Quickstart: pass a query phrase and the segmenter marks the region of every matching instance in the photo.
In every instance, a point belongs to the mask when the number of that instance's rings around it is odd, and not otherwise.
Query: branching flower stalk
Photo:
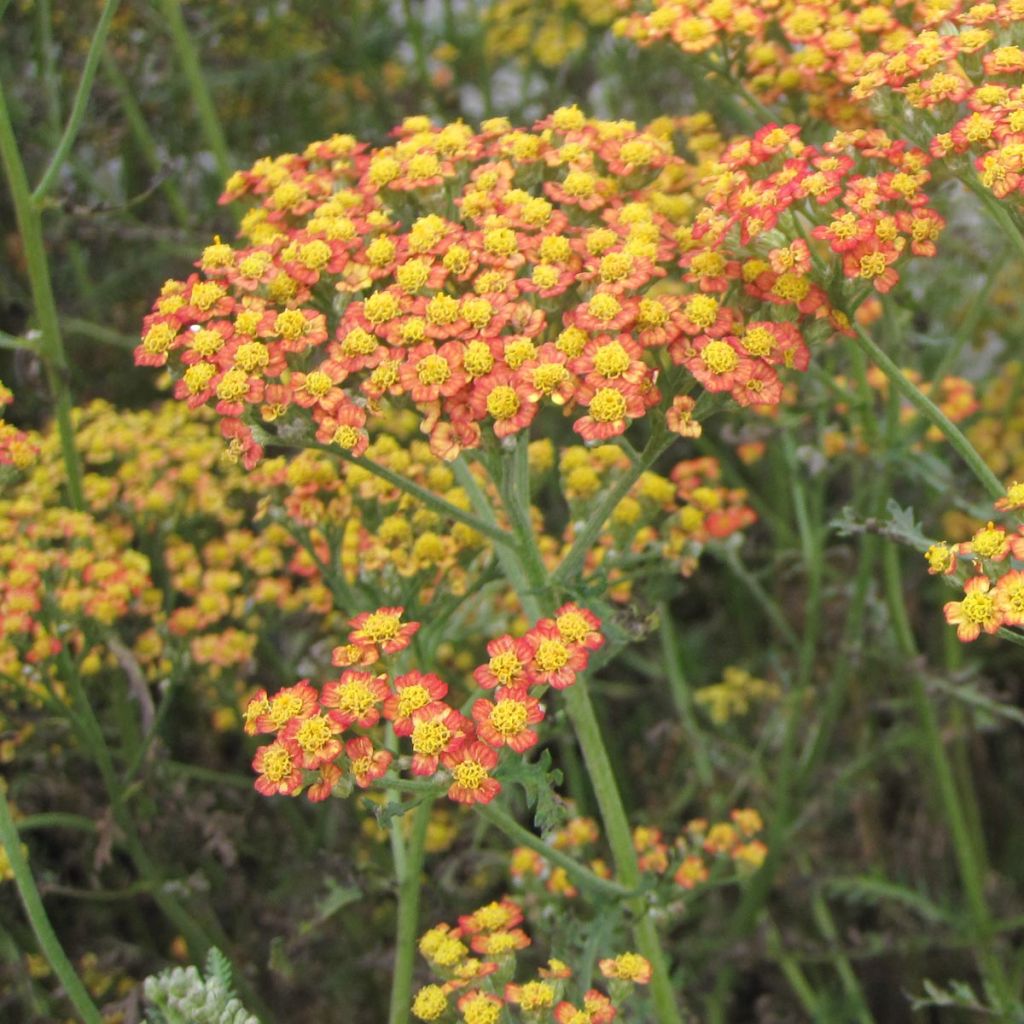
[[[1005,488],[960,429],[912,382],[905,375],[893,360],[860,324],[855,324],[855,341],[865,354],[883,371],[893,387],[919,411],[928,422],[938,428],[991,498],[998,499],[1004,495]]]
[[[641,877],[629,822],[611,763],[587,687],[586,679],[582,678],[564,693],[568,714],[583,755],[613,857],[619,881],[628,890],[639,886]],[[520,545],[499,555],[511,570],[509,578],[518,583],[518,595],[524,607],[549,615],[558,604],[558,590],[564,586],[571,591],[579,582],[578,570],[563,572],[566,562],[550,578],[544,570],[533,531],[519,533]],[[633,915],[633,931],[638,950],[649,960],[653,968],[651,991],[659,1024],[679,1024],[682,1020],[676,998],[670,962],[664,952],[654,919],[641,896],[628,902]],[[668,445],[665,434],[656,430],[640,464],[633,466],[600,503],[582,532],[595,539],[611,512],[642,472]],[[520,478],[520,489],[514,493],[515,500],[529,501],[528,468],[525,481]],[[512,522],[528,522],[528,505],[523,511],[505,507]],[[503,457],[510,461],[517,457],[514,452]],[[581,566],[585,548],[578,558]]]

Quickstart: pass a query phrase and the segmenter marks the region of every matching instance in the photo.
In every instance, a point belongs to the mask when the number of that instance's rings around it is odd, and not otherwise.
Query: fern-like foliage
[[[223,954],[215,948],[210,950],[204,967],[205,977],[193,966],[168,969],[146,979],[144,983],[144,993],[148,1017],[142,1024],[259,1024],[258,1019],[245,1008],[234,993],[231,965]]]

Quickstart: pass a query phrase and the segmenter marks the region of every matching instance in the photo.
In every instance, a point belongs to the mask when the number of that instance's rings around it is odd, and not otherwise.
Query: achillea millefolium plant
[[[0,758],[6,770],[0,876],[13,881],[36,939],[19,922],[6,948],[31,981],[0,990],[15,1005],[87,1019],[361,1019],[475,1024],[908,1019],[914,1006],[1024,1020],[1015,938],[1024,904],[1014,817],[1018,789],[986,766],[1020,764],[1019,658],[1024,626],[1019,335],[1024,135],[1021,3],[620,3],[439,5],[437,21],[390,11],[409,35],[397,48],[357,3],[340,16],[379,60],[309,75],[337,87],[303,146],[231,174],[190,268],[163,283],[133,345],[135,363],[174,397],[147,411],[121,410],[103,400],[73,408],[41,219],[83,112],[32,195],[3,101],[0,136],[39,333],[0,340],[37,361],[55,403],[53,426],[0,423]],[[227,177],[229,149],[178,3],[160,3],[213,162]],[[272,12],[208,48],[213,64],[236,59],[240,39],[299,50],[316,38],[316,5],[295,4],[287,35]],[[108,31],[146,29],[107,0],[85,69],[86,96]],[[45,11],[37,27],[50,122],[61,107]],[[158,148],[113,66],[106,69],[151,164]],[[220,96],[236,139],[251,99],[230,82]],[[626,97],[630,74],[679,85],[672,95]],[[172,177],[158,183],[185,228],[190,216]],[[55,899],[102,906],[62,919]],[[164,957],[199,962],[207,964],[156,973]],[[375,102],[390,118],[364,130]],[[105,340],[112,330],[65,316]],[[66,831],[87,843],[42,842]]]

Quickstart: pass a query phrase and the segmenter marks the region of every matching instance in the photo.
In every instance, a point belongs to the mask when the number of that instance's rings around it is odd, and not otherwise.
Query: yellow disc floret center
[[[304,388],[308,394],[315,398],[321,398],[328,393],[333,385],[331,378],[322,371],[316,370],[307,375],[305,382]]]
[[[626,401],[623,395],[617,390],[613,388],[601,388],[595,394],[589,406],[589,413],[595,421],[607,423],[623,419],[626,412]]]
[[[429,692],[421,684],[413,684],[402,689],[398,696],[398,713],[400,717],[407,717],[417,710],[429,704],[431,699]]]
[[[277,783],[287,779],[293,772],[293,759],[290,753],[282,747],[276,746],[268,751],[263,760],[262,766],[263,772],[272,782]]]
[[[617,341],[601,346],[597,351],[594,358],[594,365],[597,372],[606,378],[618,378],[629,370],[631,363],[630,357],[623,346]]]
[[[364,682],[357,680],[349,683],[337,690],[337,706],[342,711],[360,718],[367,713],[375,703],[377,698],[371,690]]]
[[[374,612],[363,622],[360,633],[374,643],[382,643],[394,639],[400,632],[400,617],[392,613],[380,612]]]
[[[432,386],[444,384],[451,376],[451,368],[445,359],[439,355],[432,354],[419,361],[416,370],[419,381],[426,386]]]
[[[320,714],[303,721],[296,733],[296,739],[300,747],[308,754],[316,754],[324,748],[332,737],[332,730],[327,720]]]
[[[495,420],[506,420],[515,416],[520,407],[520,400],[514,389],[506,385],[501,385],[494,388],[487,396],[487,411]]]
[[[505,651],[491,658],[489,663],[489,667],[493,675],[504,685],[508,685],[520,675],[523,667],[517,656],[513,652]]]
[[[692,297],[687,303],[685,309],[685,315],[691,322],[698,326],[706,329],[714,324],[718,314],[718,301],[709,296],[700,295]]]
[[[441,753],[447,746],[451,739],[451,731],[443,722],[432,720],[415,723],[411,739],[413,748],[416,753],[428,756],[435,756]]]
[[[506,738],[518,735],[527,726],[527,709],[520,701],[504,699],[496,703],[490,715],[490,723],[499,734]]]
[[[279,728],[301,711],[303,706],[301,698],[293,694],[282,694],[274,697],[271,703],[270,712],[270,718],[271,724],[275,729]]]
[[[477,761],[468,759],[453,766],[452,774],[455,781],[460,787],[470,790],[477,790],[489,776],[485,767]]]
[[[569,653],[565,646],[560,640],[550,639],[545,639],[539,645],[534,656],[537,665],[545,672],[557,671],[565,666],[569,659]]]
[[[973,625],[983,626],[993,620],[996,615],[995,602],[993,598],[986,594],[977,592],[967,594],[961,604],[961,613],[965,621]]]
[[[739,357],[735,350],[728,343],[716,340],[709,343],[700,353],[703,362],[709,371],[717,375],[723,375],[734,371],[739,363]]]

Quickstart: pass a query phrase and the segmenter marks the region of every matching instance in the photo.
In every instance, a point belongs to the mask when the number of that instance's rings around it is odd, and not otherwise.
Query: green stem
[[[429,507],[443,515],[465,524],[501,545],[514,545],[514,537],[499,526],[493,517],[486,521],[465,511],[398,473],[363,456],[354,456],[343,450],[333,447],[311,443],[294,444],[273,436],[271,443],[288,447],[311,448],[322,451],[360,467],[416,498]],[[454,468],[462,489],[467,489],[463,479],[458,472],[459,463],[455,462]]]
[[[887,544],[883,552],[883,564],[886,598],[898,646],[912,672],[912,699],[924,732],[925,744],[953,841],[954,850],[967,901],[979,967],[1006,1012],[1014,1005],[1014,994],[1001,963],[992,948],[994,930],[993,921],[985,898],[983,872],[936,716],[920,672],[913,670],[913,662],[918,656],[917,644],[906,612],[898,550],[893,544]]]
[[[948,344],[944,348],[942,357],[931,378],[933,386],[938,384],[956,365],[965,346],[977,336],[977,329],[982,319],[991,308],[990,298],[1001,277],[1001,269],[1006,263],[1006,247],[1002,245],[992,259],[992,270],[987,276],[980,292],[972,296],[970,305]]]
[[[56,69],[53,36],[53,21],[50,0],[36,0],[36,19],[38,34],[38,52],[39,75],[41,79],[45,101],[47,126],[47,141],[49,145],[55,145],[61,134],[61,113],[60,76]]]
[[[779,966],[788,983],[807,1014],[809,1020],[821,1020],[821,1008],[816,994],[797,960],[784,948],[778,928],[770,917],[766,923],[766,931],[767,945],[769,953]]]
[[[156,140],[149,128],[141,108],[134,95],[130,84],[110,53],[105,51],[102,58],[104,73],[116,90],[127,125],[152,175],[163,178],[160,186],[177,221],[183,227],[189,227],[192,222],[192,217],[174,178],[166,173],[166,161],[161,158]]]
[[[824,530],[812,525],[807,493],[801,468],[798,464],[792,436],[787,431],[783,436],[784,450],[788,467],[794,513],[796,517],[802,557],[808,586],[801,645],[799,654],[797,690],[802,701],[804,691],[811,681],[817,644],[822,625],[821,602],[823,585],[824,547]],[[798,711],[793,718],[799,717]]]
[[[251,791],[253,787],[252,776],[219,771],[187,763],[169,760],[162,763],[163,767],[170,772],[179,776],[192,779],[209,785],[224,786],[247,791]]]
[[[812,915],[827,944],[833,964],[851,1005],[852,1014],[859,1024],[874,1024],[874,1018],[869,1008],[863,991],[849,960],[841,947],[839,933],[827,902],[820,889],[816,887],[812,900]]]
[[[512,547],[502,545],[495,549],[495,553],[502,570],[522,603],[525,612],[533,618],[540,618],[541,612],[533,587]],[[488,498],[474,476],[467,462],[461,456],[452,464],[456,480],[469,497],[472,506],[480,519],[486,523],[488,529],[499,529],[496,516]]]
[[[713,780],[713,770],[705,739],[694,710],[692,695],[683,667],[682,658],[672,621],[671,610],[665,601],[658,605],[659,630],[664,668],[676,709],[690,743],[690,748],[697,776],[702,786],[709,787]]]
[[[899,367],[868,334],[862,326],[855,323],[855,341],[861,349],[887,376],[892,386],[918,410],[931,423],[938,428],[992,498],[1001,498],[1006,490],[967,438],[949,418],[905,376]]]
[[[118,779],[111,750],[103,733],[101,724],[89,699],[76,668],[66,652],[62,651],[58,657],[62,676],[78,712],[83,739],[99,770],[110,804],[113,819],[123,834],[123,844],[140,878],[150,889],[154,901],[167,920],[182,934],[194,956],[201,956],[213,945],[227,952],[228,942],[215,918],[211,916],[209,925],[199,921],[184,904],[167,887],[162,873],[147,851],[126,803],[125,792]],[[262,1001],[245,977],[236,972],[236,984],[246,1000],[260,1016],[265,1016]]]
[[[38,829],[53,828],[70,829],[92,833],[96,833],[96,823],[92,818],[71,813],[59,812],[47,812],[22,817],[17,823],[19,833]]]
[[[174,49],[186,80],[205,141],[214,157],[220,177],[225,183],[233,170],[233,165],[226,139],[203,73],[201,61],[182,13],[180,0],[160,0],[160,8],[165,18]]]
[[[513,548],[497,552],[511,570],[510,575],[527,615],[549,614],[555,609],[560,582],[576,579],[587,552],[609,516],[645,468],[649,467],[673,440],[659,424],[645,448],[641,464],[633,466],[620,477],[590,517],[559,570],[549,579],[536,553],[537,545],[532,530]],[[564,691],[565,704],[586,765],[612,854],[619,883],[631,891],[640,887],[641,875],[626,813],[584,677]],[[682,1024],[669,967],[654,921],[642,896],[628,901],[634,916],[633,932],[638,951],[652,963],[651,993],[659,1024]],[[519,510],[505,509],[512,523],[528,521],[529,509],[521,507],[529,488],[520,466],[517,483],[502,497],[520,504]],[[501,479],[494,479],[502,495]],[[508,477],[507,467],[502,475]]]
[[[644,472],[651,468],[676,438],[659,422],[656,426],[638,461],[631,464],[629,469],[623,471],[614,484],[605,494],[578,533],[568,553],[550,578],[553,586],[568,586],[578,578],[588,554],[595,544],[608,518]]]
[[[510,461],[506,463],[507,479],[505,507],[511,521],[517,541],[517,548],[524,560],[528,578],[539,592],[547,586],[548,573],[535,540],[531,516],[528,450],[529,436],[522,432]]]
[[[708,545],[708,552],[721,560],[743,586],[747,589],[780,637],[795,650],[800,649],[800,642],[795,632],[779,609],[777,604],[771,597],[758,580],[741,561],[734,546],[726,543]]]
[[[102,1024],[102,1017],[67,957],[48,919],[40,895],[21,849],[17,829],[10,813],[6,795],[0,793],[0,841],[5,851],[24,908],[40,948],[80,1017],[87,1024]]]
[[[604,899],[619,899],[630,896],[630,890],[618,883],[601,877],[563,852],[556,849],[520,824],[508,813],[494,803],[474,805],[474,809],[482,819],[502,832],[515,843],[532,849],[550,863],[564,869],[570,879],[594,897]]]
[[[866,532],[860,540],[856,575],[840,645],[840,656],[831,676],[822,712],[812,738],[805,746],[801,764],[801,785],[805,787],[814,774],[831,738],[846,699],[848,688],[859,662],[851,654],[860,648],[867,600],[880,547],[880,537]],[[882,450],[873,404],[873,392],[868,381],[866,355],[858,348],[851,352],[857,391],[856,403],[851,403],[858,411],[864,437],[872,451]],[[888,483],[888,463],[883,463],[871,476],[868,486],[867,517],[878,518],[883,514]],[[898,409],[890,402],[887,423],[887,445],[894,440],[892,432],[899,426],[896,417]],[[892,327],[891,318],[886,320],[887,327]]]
[[[38,209],[49,192],[66,160],[81,127],[110,25],[121,0],[106,0],[92,37],[80,80],[64,132],[38,184],[31,197],[34,207]]]
[[[768,898],[773,882],[790,840],[799,782],[799,746],[804,727],[805,698],[811,684],[822,620],[822,599],[825,531],[812,525],[803,474],[797,464],[792,436],[785,432],[783,447],[791,490],[791,499],[798,528],[804,572],[807,580],[807,593],[804,603],[804,622],[795,683],[787,695],[784,710],[784,730],[775,779],[775,799],[766,840],[769,852],[765,862],[749,882],[738,907],[726,927],[726,936],[735,942],[750,932]],[[718,974],[710,1008],[712,1022],[723,1020],[736,972],[728,966]]]
[[[21,337],[12,335],[0,330],[0,349],[15,351],[26,351],[38,355],[40,354],[40,349],[33,339],[28,337]]]
[[[75,445],[67,364],[43,237],[40,217],[29,191],[28,182],[12,125],[2,82],[0,82],[0,156],[8,182],[25,256],[35,312],[42,338],[40,351],[54,404],[54,410],[67,481],[69,503],[77,512],[85,509],[80,460]]]
[[[427,96],[430,87],[428,63],[424,35],[424,28],[421,15],[413,12],[413,6],[411,0],[402,0],[402,5],[407,37],[412,40],[417,81],[417,90],[421,96]]]
[[[628,819],[589,695],[586,680],[581,678],[564,692],[567,710],[581,748],[620,882],[628,889],[637,889],[642,880]],[[652,966],[651,992],[659,1024],[682,1024],[669,967],[654,921],[642,899],[630,901],[634,915],[634,936],[639,952],[649,960]]]
[[[393,970],[388,1024],[407,1024],[409,1019],[418,927],[421,880],[425,851],[425,840],[435,800],[426,798],[414,810],[412,829],[407,844],[398,833],[398,842],[404,846],[400,872],[396,863],[396,878],[398,885],[398,918],[397,922],[395,964]],[[401,828],[401,818],[393,818],[391,824],[392,835]]]
[[[873,534],[865,534],[861,539],[854,585],[840,643],[838,662],[831,676],[820,717],[805,746],[800,765],[801,790],[815,775],[820,762],[827,750],[843,710],[850,683],[860,662],[853,654],[854,649],[860,654],[866,608],[881,538]],[[879,487],[870,507],[879,515],[884,505],[884,489]]]

